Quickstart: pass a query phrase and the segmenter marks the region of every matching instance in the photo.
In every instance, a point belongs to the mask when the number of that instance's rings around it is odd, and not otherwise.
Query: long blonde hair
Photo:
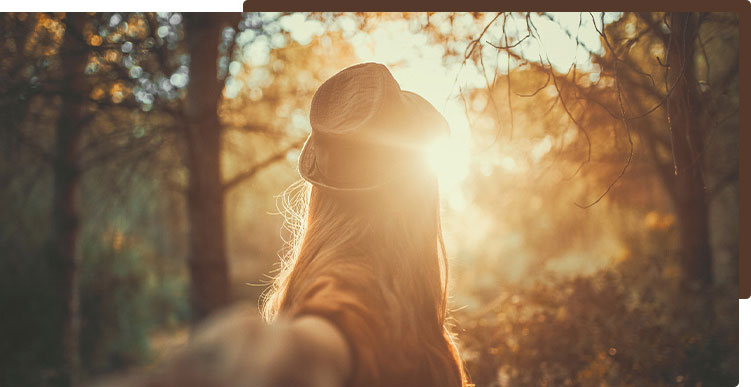
[[[467,382],[463,365],[446,323],[447,302],[448,264],[441,230],[438,180],[424,168],[416,168],[383,188],[364,192],[340,192],[300,182],[290,187],[284,196],[284,209],[287,229],[292,232],[287,254],[283,257],[281,269],[265,296],[262,311],[269,322],[291,305],[302,290],[322,272],[335,265],[343,272],[346,281],[348,267],[368,267],[372,272],[376,286],[368,291],[377,295],[383,310],[376,311],[387,321],[390,335],[398,347],[396,356],[403,355],[403,359],[393,359],[404,364],[422,365],[424,373],[430,377],[433,386],[466,386]],[[351,271],[349,277],[360,275],[358,271]]]

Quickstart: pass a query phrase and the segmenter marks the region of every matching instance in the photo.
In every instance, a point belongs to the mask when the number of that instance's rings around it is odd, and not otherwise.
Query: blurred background
[[[581,13],[99,13],[93,14],[0,13],[0,255],[0,386],[76,386],[112,372],[152,367],[187,340],[189,329],[210,313],[239,300],[258,302],[286,246],[281,193],[299,178],[295,169],[299,148],[309,132],[308,109],[314,89],[342,68],[367,60],[387,64],[402,88],[424,95],[450,121],[451,139],[428,152],[440,176],[444,229],[451,265],[451,319],[473,382],[481,386],[735,386],[738,372],[738,15],[730,13]]]

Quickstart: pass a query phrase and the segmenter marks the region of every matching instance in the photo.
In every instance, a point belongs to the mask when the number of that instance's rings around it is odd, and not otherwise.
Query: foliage
[[[87,375],[95,374],[146,364],[153,359],[150,341],[155,331],[176,329],[185,324],[188,316],[185,275],[180,246],[184,238],[179,212],[175,214],[175,204],[179,208],[180,197],[167,194],[166,181],[160,179],[161,168],[153,161],[148,167],[133,165],[134,169],[127,174],[116,174],[116,168],[101,166],[92,170],[84,183],[84,196],[100,204],[95,207],[85,207],[80,266],[83,272],[80,285],[82,326],[82,361]],[[0,192],[4,219],[0,224],[0,248],[3,252],[0,261],[0,304],[10,317],[2,320],[2,329],[5,333],[0,349],[2,369],[0,385],[47,386],[54,360],[49,351],[59,327],[49,325],[61,311],[49,283],[55,280],[56,273],[51,271],[45,241],[48,231],[50,175],[38,162],[30,161],[26,164],[30,172],[38,168],[38,172],[25,174],[2,168],[2,173],[10,184]]]
[[[84,194],[90,197],[110,198],[106,211],[85,213],[87,224],[82,236],[81,264],[82,268],[81,289],[82,330],[87,333],[82,336],[82,362],[88,373],[96,374],[145,364],[153,360],[151,340],[154,333],[161,330],[174,330],[186,324],[189,316],[187,300],[187,279],[179,245],[183,243],[185,230],[181,230],[179,214],[169,214],[174,211],[174,201],[180,202],[180,195],[169,194],[162,181],[158,180],[159,168],[136,170],[124,186],[129,188],[117,195],[95,183],[110,171],[104,170],[91,174],[91,181],[84,181]]]
[[[551,278],[525,290],[511,289],[484,296],[494,297],[480,313],[458,313],[455,318],[461,322],[459,337],[464,347],[465,359],[474,382],[479,386],[731,386],[737,383],[737,303],[717,288],[708,293],[687,294],[678,290],[675,263],[668,257],[660,257],[662,270],[646,256],[635,256],[614,267],[601,270],[593,275],[570,278]]]

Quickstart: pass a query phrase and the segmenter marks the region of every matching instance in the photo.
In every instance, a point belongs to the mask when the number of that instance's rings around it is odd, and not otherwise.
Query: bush
[[[89,374],[100,374],[144,364],[152,359],[151,353],[150,336],[156,329],[170,329],[188,321],[189,307],[187,300],[187,283],[185,273],[178,261],[169,266],[170,260],[157,256],[132,238],[127,240],[120,232],[104,232],[98,241],[91,241],[85,244],[83,271],[81,283],[81,306],[82,322],[81,349],[82,363]]]
[[[738,335],[737,284],[724,284],[702,293],[686,294],[678,291],[675,258],[657,264],[652,260],[631,258],[620,264],[592,275],[569,278],[553,278],[516,293],[501,292],[484,310],[457,315],[456,319],[462,323],[459,336],[470,375],[478,387],[503,386],[736,386],[738,376]]]

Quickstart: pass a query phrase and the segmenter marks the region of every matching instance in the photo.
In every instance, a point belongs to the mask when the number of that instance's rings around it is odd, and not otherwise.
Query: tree
[[[220,160],[221,145],[221,126],[217,112],[217,108],[223,87],[217,79],[219,54],[218,47],[224,22],[222,14],[187,14],[185,24],[187,47],[191,62],[185,108],[184,130],[187,149],[187,167],[189,175],[187,188],[188,210],[191,228],[190,237],[190,251],[188,259],[191,277],[191,297],[195,319],[200,320],[216,309],[225,306],[229,301],[228,267],[226,258],[225,237],[224,206]]]
[[[79,269],[77,254],[78,238],[80,227],[80,213],[78,200],[81,172],[80,162],[81,152],[81,143],[86,115],[83,102],[87,95],[87,84],[84,73],[87,62],[88,51],[79,36],[87,20],[87,15],[74,13],[68,16],[66,31],[60,49],[62,75],[60,92],[62,103],[55,131],[55,143],[53,157],[53,198],[52,211],[53,227],[50,239],[50,264],[61,277],[55,287],[60,297],[62,334],[60,378],[60,385],[77,386],[80,372],[79,341],[80,318],[79,311],[79,291],[78,287]]]
[[[573,177],[594,168],[592,155],[610,153],[610,159],[622,158],[624,150],[618,143],[612,149],[595,141],[611,131],[626,141],[625,161],[618,165],[610,162],[597,164],[603,188],[587,202],[576,202],[581,207],[590,208],[608,195],[633,167],[634,156],[644,152],[668,194],[678,221],[684,289],[705,288],[713,284],[712,275],[718,268],[713,267],[710,219],[711,194],[737,182],[737,168],[727,163],[718,168],[717,155],[728,151],[733,154],[733,143],[737,144],[731,121],[720,121],[737,116],[737,16],[724,14],[625,13],[611,23],[606,23],[604,13],[598,21],[593,14],[580,14],[580,22],[589,17],[600,36],[604,53],[594,52],[580,42],[577,35],[561,25],[560,32],[576,40],[576,50],[584,49],[601,71],[597,72],[578,71],[575,64],[565,74],[556,70],[541,44],[537,58],[526,53],[543,39],[535,23],[545,18],[559,24],[554,15],[499,13],[471,38],[464,53],[454,52],[465,62],[473,62],[488,81],[487,89],[496,130],[513,130],[512,99],[535,96],[552,89],[554,103],[559,105],[580,136],[568,149],[584,153]],[[511,84],[514,63],[518,66],[528,66],[548,76],[538,89],[517,92]],[[502,85],[507,96],[510,123],[497,114],[504,108],[495,92]],[[490,66],[487,62],[488,52],[505,56],[507,69]],[[724,149],[708,146],[712,131],[723,142]],[[439,31],[427,28],[440,41],[446,41]],[[522,30],[507,28],[507,22],[512,25],[526,25]],[[731,215],[733,205],[721,209]],[[499,83],[505,73],[508,86]],[[710,52],[720,52],[725,55],[712,56]],[[733,201],[732,197],[724,197],[723,201]],[[587,79],[594,74],[596,81]]]
[[[207,13],[203,14],[187,14],[185,22],[187,48],[191,61],[182,125],[187,151],[188,184],[187,189],[188,210],[191,228],[190,237],[190,251],[188,259],[191,278],[191,302],[193,306],[195,321],[199,321],[211,313],[227,305],[231,300],[226,244],[225,197],[227,192],[241,182],[250,178],[265,167],[283,158],[290,149],[302,145],[299,141],[276,152],[266,159],[260,161],[254,166],[226,180],[222,174],[221,161],[224,127],[219,116],[219,110],[229,70],[225,68],[220,70],[219,65],[223,34],[229,24],[232,35],[225,54],[226,67],[232,61],[236,44],[236,34],[235,27],[241,19],[239,14],[224,14]]]
[[[47,169],[51,175],[49,217],[36,226],[35,232],[46,230],[46,222],[51,224],[45,244],[44,260],[28,271],[17,269],[33,264],[7,263],[28,281],[49,284],[35,303],[46,312],[41,315],[31,316],[35,308],[26,308],[15,315],[21,324],[31,318],[41,321],[33,336],[40,337],[40,344],[28,350],[41,352],[31,356],[35,363],[13,371],[15,376],[26,372],[36,374],[8,377],[12,384],[22,380],[24,385],[38,383],[65,386],[77,385],[81,374],[80,347],[80,288],[81,258],[80,239],[84,221],[81,209],[87,198],[80,198],[84,174],[94,168],[115,164],[123,171],[132,162],[150,154],[154,149],[152,135],[134,135],[132,113],[123,114],[122,105],[129,105],[126,111],[141,107],[126,100],[127,88],[134,88],[125,66],[118,62],[123,51],[117,43],[124,34],[112,30],[110,35],[102,24],[118,26],[119,21],[112,23],[107,14],[4,14],[8,24],[4,35],[13,38],[1,49],[9,54],[3,65],[9,67],[3,78],[3,112],[9,119],[3,126],[3,145],[9,146],[9,153],[26,160],[29,166],[40,165],[36,177],[17,168],[8,168],[11,172],[3,177],[13,182],[30,179],[29,194],[35,184],[45,186]],[[136,38],[142,31],[134,26],[126,37]],[[22,332],[17,339],[21,340],[31,332]],[[37,262],[31,253],[26,259]],[[22,260],[24,256],[15,256],[14,260]],[[141,44],[148,37],[140,36]]]
[[[634,107],[631,112],[636,118],[621,117],[629,121],[634,121],[653,110],[662,114],[662,121],[636,127],[651,155],[655,168],[672,200],[680,236],[680,253],[685,289],[704,289],[713,284],[713,273],[717,271],[710,239],[710,210],[714,194],[725,185],[737,183],[737,166],[717,165],[718,153],[738,153],[727,146],[738,141],[731,122],[720,122],[719,117],[731,117],[737,114],[737,79],[738,73],[737,18],[731,15],[721,14],[678,13],[658,14],[639,13],[628,15],[608,28],[609,32],[602,37],[610,53],[602,62],[603,66],[619,66],[621,70],[613,74],[622,84],[624,99],[628,97]],[[725,139],[721,149],[709,142],[712,134]],[[622,30],[627,25],[636,26],[634,36],[626,36]],[[648,58],[655,46],[663,54],[655,59]],[[724,52],[722,56],[711,57],[710,50]],[[651,80],[642,74],[651,74]],[[664,154],[672,155],[665,160]],[[616,43],[616,38],[625,43]]]

